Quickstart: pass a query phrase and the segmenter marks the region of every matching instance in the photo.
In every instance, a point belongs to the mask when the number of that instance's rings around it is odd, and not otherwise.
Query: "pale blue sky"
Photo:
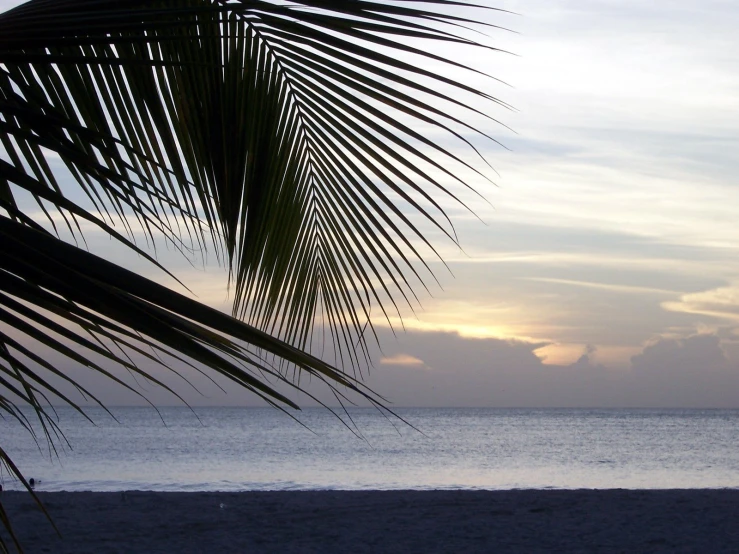
[[[517,54],[471,54],[468,49],[450,53],[504,80],[510,87],[480,78],[474,82],[515,107],[516,111],[492,109],[490,113],[516,131],[480,122],[511,151],[478,141],[497,172],[496,187],[469,176],[491,205],[467,197],[484,224],[457,206],[449,205],[465,252],[440,243],[454,277],[434,263],[443,288],[421,298],[424,309],[404,320],[409,333],[396,341],[389,335],[368,384],[400,404],[475,405],[739,405],[739,163],[735,154],[739,146],[739,6],[729,1],[638,2],[634,1],[510,1],[494,3],[519,15],[490,14],[490,21],[517,31],[491,33],[489,43]],[[165,254],[183,281],[208,303],[228,309],[225,272],[209,265],[205,272]],[[163,279],[153,268],[143,268],[152,278]],[[141,270],[137,261],[129,257],[123,263]],[[93,250],[104,246],[92,236]],[[104,247],[114,259],[121,255]]]
[[[628,368],[632,356],[660,337],[681,337],[735,327],[738,232],[735,210],[739,196],[735,152],[739,138],[739,79],[735,32],[739,11],[731,2],[695,3],[563,2],[508,2],[501,5],[521,15],[498,18],[520,35],[495,35],[492,41],[519,56],[490,56],[488,70],[514,86],[495,90],[520,111],[498,116],[519,133],[515,135],[491,128],[512,152],[491,151],[490,158],[501,175],[498,189],[485,189],[494,209],[481,205],[476,210],[489,226],[484,229],[460,212],[462,241],[470,258],[450,253],[457,279],[445,283],[446,292],[427,302],[418,327],[456,329],[464,333],[549,342],[551,346],[539,351],[551,362],[573,362],[590,344],[594,359],[612,367]],[[721,343],[731,353],[730,333]]]

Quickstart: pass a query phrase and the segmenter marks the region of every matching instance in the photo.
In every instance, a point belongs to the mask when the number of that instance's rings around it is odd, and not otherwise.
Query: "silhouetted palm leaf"
[[[389,320],[402,304],[414,305],[414,284],[422,286],[431,273],[421,252],[437,252],[408,213],[412,209],[453,240],[457,239],[438,197],[456,198],[447,182],[460,181],[454,168],[478,172],[477,167],[416,129],[418,124],[433,126],[473,150],[471,116],[486,116],[474,99],[500,104],[488,94],[424,68],[415,58],[462,67],[412,44],[430,39],[455,44],[475,44],[459,32],[475,22],[450,14],[469,3],[444,0],[387,4],[360,0],[305,0],[288,4],[261,0],[223,1],[33,0],[0,16],[0,135],[5,153],[0,160],[0,300],[0,410],[28,425],[14,403],[22,400],[36,409],[47,439],[58,431],[44,407],[54,397],[80,409],[58,386],[65,381],[93,400],[94,395],[39,354],[34,344],[101,373],[129,388],[110,368],[117,365],[171,390],[150,368],[204,367],[279,407],[296,407],[276,386],[297,387],[285,371],[284,362],[321,380],[341,398],[350,391],[380,406],[383,402],[353,376],[306,353],[315,324],[326,325],[335,341],[338,365],[358,368],[367,360],[366,338],[373,308]],[[249,324],[215,311],[61,240],[59,234],[83,241],[82,222],[97,228],[158,266],[156,255],[137,243],[164,239],[185,253],[210,248],[229,266],[234,290],[234,314]],[[136,365],[124,352],[146,360],[147,369]],[[62,163],[68,175],[63,178],[53,164]],[[1,462],[12,464],[0,450]]]

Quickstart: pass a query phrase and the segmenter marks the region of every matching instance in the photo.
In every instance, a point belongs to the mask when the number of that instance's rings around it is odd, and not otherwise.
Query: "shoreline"
[[[78,553],[261,552],[540,552],[739,552],[739,489],[609,490],[523,490],[489,491],[451,490],[423,491],[369,491],[125,492],[37,492],[63,536],[60,540],[29,494],[15,491],[2,492],[0,497],[26,552]]]

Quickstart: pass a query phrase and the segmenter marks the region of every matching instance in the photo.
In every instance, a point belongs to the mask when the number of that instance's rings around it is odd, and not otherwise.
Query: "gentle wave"
[[[734,446],[739,426],[739,410],[536,410],[454,409],[398,409],[399,414],[424,433],[400,426],[396,431],[377,411],[357,409],[350,412],[366,440],[360,440],[325,410],[307,410],[302,416],[312,433],[272,409],[198,408],[199,421],[187,409],[163,408],[166,428],[151,409],[123,408],[114,410],[120,424],[92,410],[98,426],[92,426],[74,414],[60,409],[61,425],[73,448],[56,458],[44,456],[20,426],[2,421],[3,445],[27,477],[39,479],[38,489],[52,491],[110,491],[133,490],[170,491],[320,490],[424,490],[457,489],[480,490],[537,489],[651,489],[739,487],[739,453]],[[5,473],[0,473],[0,481],[6,489],[21,488]]]

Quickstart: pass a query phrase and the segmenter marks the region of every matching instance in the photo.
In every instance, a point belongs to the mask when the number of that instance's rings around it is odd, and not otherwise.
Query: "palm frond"
[[[237,319],[202,304],[45,233],[0,216],[0,232],[4,253],[0,262],[0,319],[25,337],[19,340],[3,334],[1,341],[7,349],[0,357],[5,363],[0,369],[8,383],[16,382],[13,392],[24,396],[34,407],[43,403],[33,397],[41,391],[58,395],[31,366],[24,363],[7,346],[62,379],[72,380],[33,354],[33,349],[23,347],[24,343],[34,342],[104,374],[135,393],[140,394],[94,360],[95,356],[114,362],[174,393],[167,384],[153,377],[152,373],[112,354],[110,350],[68,328],[81,328],[93,338],[143,352],[145,348],[163,355],[198,362],[218,374],[259,396],[273,406],[299,407],[262,378],[266,376],[289,386],[294,386],[287,378],[273,369],[265,359],[265,353],[290,362],[333,388],[348,389],[378,405],[383,401],[350,375]],[[149,356],[149,363],[167,367],[162,357]],[[94,395],[78,383],[74,383],[80,392],[96,401]],[[53,314],[65,320],[62,325],[39,310]],[[62,398],[66,403],[77,406],[71,399]]]
[[[509,106],[483,91],[451,78],[429,64],[457,70],[475,71],[425,48],[427,41],[493,49],[467,37],[479,23],[455,13],[458,8],[490,9],[464,1],[434,0],[387,3],[361,0],[301,0],[291,3],[262,0],[34,0],[0,15],[0,320],[0,410],[36,433],[17,403],[33,406],[50,449],[62,435],[48,406],[60,401],[85,412],[67,388],[96,403],[96,395],[45,356],[46,351],[105,376],[138,395],[143,393],[117,375],[116,367],[178,395],[161,372],[183,376],[183,367],[247,390],[280,409],[297,407],[284,391],[301,387],[283,370],[286,363],[324,384],[341,403],[353,395],[384,409],[385,400],[366,388],[352,371],[367,362],[367,337],[373,334],[372,313],[390,318],[418,302],[415,289],[433,277],[426,255],[439,256],[418,220],[424,220],[456,243],[456,235],[441,198],[456,200],[454,184],[467,186],[459,170],[483,175],[487,166],[470,135],[494,142],[473,121],[488,118],[489,106]],[[228,316],[79,248],[89,224],[158,266],[155,245],[163,239],[187,256],[210,249],[229,267],[234,294],[233,316]],[[336,351],[334,366],[305,352],[317,325],[327,325]],[[480,165],[444,146],[419,127],[435,129],[479,156]],[[2,448],[0,463],[31,489]],[[0,502],[0,520],[20,547]]]
[[[469,38],[469,29],[483,25],[456,12],[459,8],[489,9],[465,1],[435,0],[386,3],[361,0],[301,0],[291,3],[262,0],[34,0],[0,15],[0,315],[0,409],[20,419],[15,402],[27,402],[37,410],[47,439],[58,431],[44,406],[60,400],[81,410],[73,398],[60,392],[59,382],[94,400],[94,394],[39,354],[34,345],[98,372],[140,395],[111,369],[116,366],[176,393],[151,367],[179,372],[185,365],[244,388],[279,408],[298,407],[280,390],[299,387],[284,370],[284,362],[324,383],[341,400],[351,393],[381,407],[385,401],[363,386],[353,371],[367,363],[367,337],[373,336],[373,313],[387,319],[417,305],[416,289],[434,278],[426,256],[440,257],[428,236],[428,224],[456,243],[455,229],[443,206],[445,198],[464,204],[455,187],[469,185],[458,174],[463,171],[485,177],[488,166],[470,137],[493,141],[474,121],[490,118],[489,107],[508,105],[484,91],[444,75],[445,70],[476,72],[423,46],[428,42],[496,49]],[[163,239],[187,256],[210,249],[228,266],[234,295],[233,316],[227,316],[85,251],[83,225],[91,225],[166,271],[157,261],[156,245]],[[321,324],[327,327],[336,350],[334,366],[304,352]],[[469,150],[477,162],[429,135],[429,127]],[[144,369],[128,355],[147,361]]]
[[[43,147],[59,154],[102,215],[94,222],[111,234],[111,213],[126,222],[133,215],[152,240],[162,234],[182,249],[203,248],[208,241],[223,247],[232,270],[235,314],[299,347],[307,347],[316,322],[328,323],[345,363],[360,364],[355,346],[363,347],[373,308],[388,319],[417,304],[413,283],[425,287],[431,271],[418,246],[437,252],[400,203],[407,204],[454,241],[454,230],[437,197],[457,198],[445,182],[461,181],[450,167],[480,171],[413,128],[415,122],[431,125],[472,146],[462,134],[476,128],[454,113],[455,106],[478,116],[486,111],[436,88],[434,82],[489,102],[499,102],[488,94],[398,58],[402,54],[461,66],[410,45],[407,38],[473,44],[454,29],[473,21],[425,8],[368,2],[307,1],[289,5],[264,1],[219,2],[61,2],[52,9],[38,0],[3,16],[16,27],[56,24],[41,46],[37,32],[25,42],[13,31],[6,37],[7,79],[15,93],[4,112],[13,116],[7,132],[22,151],[15,156],[31,163],[32,177],[59,192],[53,174],[43,163]],[[33,123],[53,131],[40,136],[26,132]],[[467,3],[441,1],[431,3],[447,9]],[[21,52],[32,56],[33,63],[15,63]],[[11,102],[34,105],[31,116]],[[18,177],[12,184],[33,188]],[[85,27],[74,22],[84,13]],[[70,232],[78,214],[71,212]]]

